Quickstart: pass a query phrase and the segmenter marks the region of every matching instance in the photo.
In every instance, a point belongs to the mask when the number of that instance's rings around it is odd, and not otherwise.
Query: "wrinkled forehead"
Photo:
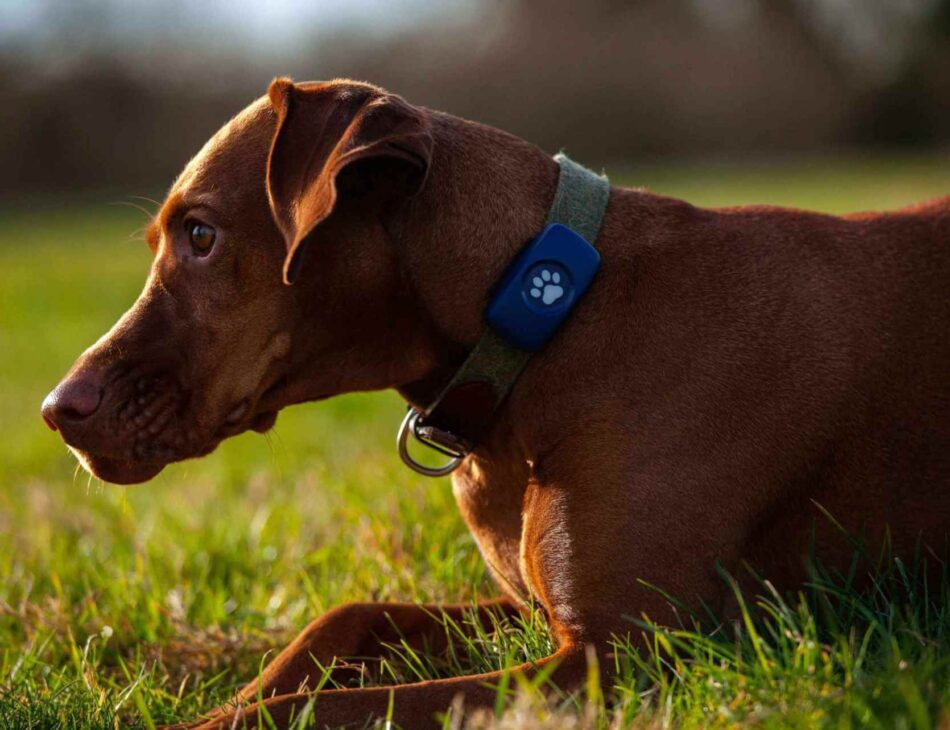
[[[276,115],[267,97],[262,97],[251,104],[221,128],[190,161],[171,188],[169,197],[188,197],[212,195],[222,203],[235,202],[251,193],[255,195],[265,195],[266,164],[276,124]]]

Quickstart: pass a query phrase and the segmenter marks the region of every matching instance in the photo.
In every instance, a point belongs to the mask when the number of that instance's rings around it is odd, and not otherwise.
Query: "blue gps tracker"
[[[484,313],[487,326],[479,341],[434,401],[423,409],[411,404],[397,434],[397,449],[405,465],[426,476],[444,476],[454,471],[479,444],[497,409],[501,407],[533,353],[543,348],[570,315],[591,284],[600,266],[600,255],[594,247],[606,213],[611,191],[608,179],[576,163],[560,152],[554,159],[559,168],[557,186],[544,229],[517,254],[490,291],[489,302]],[[419,463],[408,451],[409,436],[448,457],[449,461],[436,468]]]
[[[526,246],[513,261],[496,285],[496,290],[485,312],[486,321],[505,341],[519,349],[531,352],[540,350],[563,323],[590,285],[600,265],[600,255],[590,243],[569,227],[555,223],[546,226],[539,235]]]

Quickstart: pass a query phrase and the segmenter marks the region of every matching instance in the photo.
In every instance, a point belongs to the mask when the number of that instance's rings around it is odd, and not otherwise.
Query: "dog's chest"
[[[523,600],[530,592],[521,571],[519,557],[522,534],[522,510],[526,484],[523,473],[512,473],[517,470],[492,468],[490,464],[470,458],[453,476],[453,492],[462,515],[470,529],[483,556],[500,588],[513,598]]]

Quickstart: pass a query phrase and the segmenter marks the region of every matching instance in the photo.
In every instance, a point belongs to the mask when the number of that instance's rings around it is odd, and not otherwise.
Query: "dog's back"
[[[796,584],[813,539],[821,557],[832,563],[849,560],[853,549],[824,510],[853,535],[878,545],[886,532],[897,551],[911,550],[918,538],[938,548],[950,527],[950,296],[950,197],[898,212],[840,217],[787,209],[756,207],[708,210],[640,191],[615,189],[599,244],[605,258],[602,274],[570,331],[532,375],[526,399],[559,402],[557,417],[548,414],[551,440],[580,424],[596,432],[604,423],[623,436],[624,446],[600,454],[627,476],[622,487],[631,503],[668,504],[668,512],[631,510],[619,535],[640,533],[645,519],[693,536],[690,559],[711,563],[718,557],[732,568],[748,560],[779,583]],[[667,562],[652,579],[669,588]]]

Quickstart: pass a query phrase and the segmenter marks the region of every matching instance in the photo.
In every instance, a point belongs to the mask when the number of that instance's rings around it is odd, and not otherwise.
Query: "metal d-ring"
[[[464,453],[457,453],[423,438],[418,434],[419,420],[423,414],[417,409],[411,406],[400,426],[397,437],[397,449],[400,457],[407,466],[420,474],[431,477],[439,477],[447,475],[456,469],[464,458]],[[451,458],[447,464],[439,467],[428,467],[416,461],[410,454],[408,448],[408,437],[410,432],[418,442]]]

